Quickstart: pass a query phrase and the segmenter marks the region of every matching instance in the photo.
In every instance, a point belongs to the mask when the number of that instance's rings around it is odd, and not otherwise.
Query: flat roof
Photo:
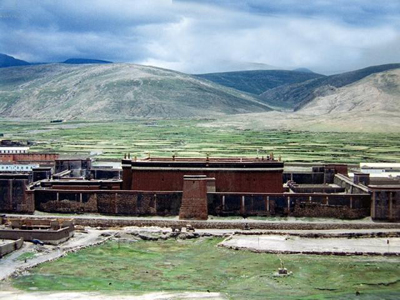
[[[400,163],[360,163],[360,168],[363,169],[400,169]]]
[[[151,157],[143,159],[137,160],[137,162],[211,162],[209,163],[216,162],[234,162],[232,163],[239,162],[266,162],[264,163],[273,162],[278,162],[277,160],[273,160],[264,158],[259,158],[237,157],[208,157],[210,158],[202,157],[174,157],[176,158],[170,157]]]
[[[100,180],[102,179],[96,180],[97,179],[92,180],[88,180],[84,179],[80,180],[81,179],[70,179],[72,180],[67,179],[63,180],[64,179],[57,179],[53,180],[41,181],[43,183],[50,183],[55,184],[53,183],[69,184],[90,184],[105,183],[109,183],[122,182],[122,180],[120,179],[108,179]]]
[[[189,167],[162,167],[156,166],[150,167],[132,166],[132,170],[147,171],[202,171],[226,171],[245,172],[249,171],[254,172],[271,172],[275,171],[282,172],[283,168],[235,168],[213,167],[195,167],[197,166]]]
[[[208,171],[213,169],[218,170],[224,169],[232,171],[234,170],[241,171],[245,170],[260,171],[272,170],[283,171],[284,163],[274,160],[250,159],[215,158],[207,160],[206,158],[183,158],[176,160],[169,158],[152,158],[154,159],[140,160],[128,160],[126,159],[122,161],[122,167],[131,167],[132,169],[151,170],[176,170],[180,169],[185,171],[194,169],[198,170],[202,169]]]
[[[30,149],[30,147],[22,146],[1,146],[0,144],[0,150],[26,150],[26,151]]]
[[[21,179],[21,178],[25,179],[29,179],[29,176],[31,175],[24,173],[0,173],[0,178],[5,179]]]
[[[400,184],[396,185],[396,184],[392,185],[370,185],[367,187],[373,190],[400,190]]]

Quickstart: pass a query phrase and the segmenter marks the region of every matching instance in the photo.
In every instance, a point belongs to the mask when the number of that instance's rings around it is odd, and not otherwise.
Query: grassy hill
[[[6,68],[0,69],[0,117],[9,118],[46,119],[119,119],[138,117],[169,118],[206,117],[233,114],[268,111],[271,109],[251,95],[232,89],[192,76],[169,70],[131,64],[106,64],[86,65],[49,64],[14,68]]]
[[[336,89],[351,84],[372,74],[394,69],[400,68],[400,64],[388,64],[386,65],[374,66],[350,72],[325,77],[321,77],[302,82],[289,85],[281,86],[268,90],[259,96],[266,103],[275,107],[280,107],[290,109],[298,110],[314,99],[318,97],[326,96],[335,93]]]
[[[235,72],[213,73],[196,75],[197,77],[206,79],[219,84],[222,85],[246,92],[258,95],[268,90],[284,85],[302,82],[312,79],[325,77],[324,75],[313,73],[309,71],[307,72],[282,70],[256,70],[254,71],[241,71]]]

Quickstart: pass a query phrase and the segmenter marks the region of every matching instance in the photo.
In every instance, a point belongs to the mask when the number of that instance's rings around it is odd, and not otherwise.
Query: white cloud
[[[380,46],[392,43],[398,39],[400,33],[389,26],[381,26],[374,28],[363,28],[345,25],[322,19],[281,18],[252,16],[253,24],[249,27],[237,27],[234,31],[229,27],[218,26],[220,21],[216,14],[215,18],[199,19],[183,19],[178,23],[160,29],[157,25],[148,27],[149,37],[152,32],[158,32],[155,39],[150,39],[147,45],[149,56],[142,63],[155,65],[190,72],[205,72],[220,71],[230,67],[230,62],[252,62],[263,63],[286,68],[309,67],[322,72],[332,72],[351,69],[369,65],[368,58],[365,54],[365,48],[373,53],[378,51],[383,60],[385,56]],[[247,13],[242,13],[242,18],[238,18],[237,13],[224,16],[225,22],[244,20],[250,17]],[[201,33],[196,31],[201,27]]]

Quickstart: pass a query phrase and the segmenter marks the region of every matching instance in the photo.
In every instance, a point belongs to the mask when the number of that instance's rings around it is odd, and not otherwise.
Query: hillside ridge
[[[11,56],[4,54],[0,53],[0,68],[11,67],[18,66],[22,66],[29,65],[31,64],[23,60],[17,59]]]
[[[233,88],[256,95],[259,95],[268,90],[284,85],[302,82],[312,79],[323,77],[325,76],[317,73],[296,71],[296,70],[291,71],[287,70],[255,70],[251,71],[246,71],[224,72],[217,73],[197,74],[195,76],[212,81],[218,84]]]
[[[268,90],[260,95],[260,99],[269,105],[292,109],[295,111],[299,110],[314,99],[318,97],[326,96],[334,92],[338,88],[351,84],[364,78],[372,74],[400,68],[400,64],[387,64],[385,65],[373,66],[345,73],[312,79],[304,82],[281,86]]]
[[[206,117],[222,115],[266,111],[272,110],[267,106],[251,95],[185,74],[170,70],[153,67],[130,64],[114,64],[50,64],[0,69],[0,116],[11,118],[42,119],[116,119],[142,117],[157,118],[169,118]]]

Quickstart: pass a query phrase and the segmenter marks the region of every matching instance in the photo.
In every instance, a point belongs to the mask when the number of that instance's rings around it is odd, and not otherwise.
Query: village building
[[[141,160],[122,160],[123,176],[123,188],[127,190],[156,191],[183,191],[184,175],[204,175],[210,178],[215,178],[215,192],[225,192],[272,193],[283,193],[283,188],[282,183],[283,163],[272,159],[254,158],[181,158],[171,157],[173,158],[149,158]]]
[[[275,216],[322,217],[356,219],[370,216],[377,220],[400,221],[400,181],[398,177],[383,177],[371,176],[361,170],[349,174],[347,164],[321,164],[299,168],[285,168],[283,162],[268,158],[179,158],[173,156],[169,158],[122,159],[122,172],[115,164],[105,165],[98,163],[93,168],[91,159],[53,159],[52,166],[36,166],[30,170],[13,169],[9,172],[0,172],[0,212],[32,213],[36,210],[60,213],[92,213],[139,216],[153,215],[157,216],[178,215],[183,219],[206,219],[208,215]]]

